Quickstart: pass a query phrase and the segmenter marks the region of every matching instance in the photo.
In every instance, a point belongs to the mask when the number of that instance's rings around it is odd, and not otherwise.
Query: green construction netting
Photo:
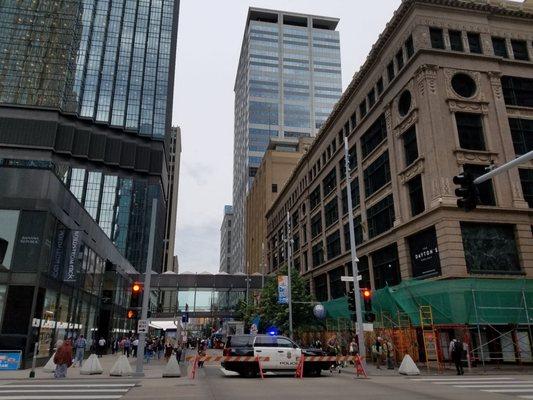
[[[391,319],[396,320],[399,312],[407,315],[415,326],[420,325],[420,306],[432,306],[434,324],[525,324],[533,322],[533,280],[523,279],[481,279],[468,278],[464,279],[449,279],[432,281],[410,280],[393,287],[387,287],[374,292],[372,298],[372,306],[379,320],[381,313],[389,315]],[[346,298],[341,298],[323,303],[329,318],[350,318]]]

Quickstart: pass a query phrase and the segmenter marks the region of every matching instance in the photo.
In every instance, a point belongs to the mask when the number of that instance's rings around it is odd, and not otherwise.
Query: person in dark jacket
[[[462,362],[463,350],[464,352],[463,344],[460,340],[456,339],[452,339],[449,346],[449,353],[450,351],[451,358],[454,363],[456,367],[457,373],[457,375],[463,375],[464,373]]]

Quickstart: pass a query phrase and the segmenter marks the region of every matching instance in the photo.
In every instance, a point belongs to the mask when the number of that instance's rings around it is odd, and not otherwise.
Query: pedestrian
[[[162,340],[160,338],[157,342],[157,357],[159,361],[163,356],[164,354],[164,345]]]
[[[106,340],[102,337],[101,336],[98,342],[98,357],[102,358],[105,352]]]
[[[149,364],[153,354],[153,343],[151,340],[147,339],[145,343],[145,345],[144,358],[145,362]]]
[[[350,343],[349,346],[349,355],[353,357],[357,355],[359,353],[357,341],[356,343],[355,338],[353,338]],[[354,365],[354,361],[350,361],[351,364]]]
[[[463,375],[464,371],[462,363],[462,358],[464,349],[463,344],[460,339],[454,339],[450,343],[449,347],[449,351],[451,356],[451,358],[455,365],[457,373],[457,375]]]
[[[136,336],[132,343],[133,353],[132,352],[132,357],[136,358],[137,357],[138,349],[139,340]]]
[[[128,358],[130,357],[131,347],[131,341],[129,337],[125,337],[123,347],[123,354],[127,356]]]
[[[382,339],[381,337],[377,337],[375,342],[372,346],[372,355],[376,362],[376,367],[377,369],[381,369],[381,362],[383,350],[382,345]]]
[[[74,346],[75,348],[75,360],[77,364],[78,364],[81,369],[82,365],[87,342],[83,335],[80,335],[75,342]]]
[[[165,343],[164,352],[165,361],[168,362],[173,352],[173,348],[172,344],[168,341]]]
[[[391,341],[389,340],[385,340],[383,344],[383,348],[386,359],[387,367],[387,369],[392,370],[394,369],[393,355],[393,351],[394,349]]]
[[[54,376],[57,379],[66,378],[68,366],[69,368],[72,364],[72,359],[73,357],[72,352],[72,348],[70,344],[70,339],[68,339],[64,342],[59,339],[56,344],[57,351],[56,352],[53,360],[56,365]]]
[[[176,359],[178,362],[178,364],[181,360],[182,355],[184,347],[186,349],[187,344],[186,343],[182,345],[177,344],[177,345],[174,351],[175,351]]]
[[[206,355],[205,347],[206,349],[206,343],[205,341],[201,341],[198,345],[198,354],[201,358],[202,357]],[[204,361],[199,361],[198,363],[198,367],[202,369],[204,365]]]

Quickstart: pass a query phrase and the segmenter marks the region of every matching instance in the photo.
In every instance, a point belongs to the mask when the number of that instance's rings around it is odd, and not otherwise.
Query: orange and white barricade
[[[189,375],[189,379],[195,379],[197,369],[198,369],[198,362],[209,363],[219,363],[223,361],[228,362],[256,362],[258,365],[259,372],[262,379],[264,379],[263,369],[261,363],[263,361],[269,361],[271,357],[247,356],[212,356],[208,355],[204,356],[197,355],[195,356],[187,356],[185,361],[192,362],[192,368]]]

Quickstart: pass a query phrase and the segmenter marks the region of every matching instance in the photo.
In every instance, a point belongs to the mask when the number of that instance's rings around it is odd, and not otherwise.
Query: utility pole
[[[292,290],[291,273],[292,251],[292,238],[291,227],[290,214],[291,213],[287,212],[287,255],[288,277],[288,297],[287,295],[289,314],[289,337],[293,340],[293,325],[292,304]]]
[[[150,288],[152,268],[154,243],[155,229],[157,210],[157,199],[152,199],[151,221],[149,235],[148,253],[145,272],[144,289],[142,301],[141,320],[147,320],[150,295]],[[139,341],[137,355],[135,376],[144,376],[143,367],[145,340],[146,333],[139,333]]]
[[[348,139],[345,135],[344,140],[345,164],[345,172],[347,185],[346,188],[347,192],[348,210],[349,223],[350,243],[352,267],[352,273],[353,277],[355,305],[358,343],[359,351],[362,361],[363,368],[366,368],[366,353],[364,337],[363,322],[359,282],[358,277],[358,265],[359,259],[357,258],[356,249],[354,227],[351,188],[351,179],[349,153]]]

